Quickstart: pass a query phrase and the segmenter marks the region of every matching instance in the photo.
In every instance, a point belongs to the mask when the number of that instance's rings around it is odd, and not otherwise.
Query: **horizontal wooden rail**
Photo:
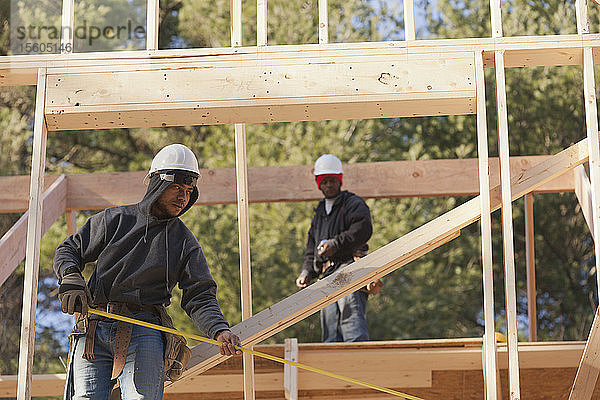
[[[350,164],[345,166],[344,187],[366,198],[381,198],[478,195],[477,159],[444,160],[428,160],[381,162]],[[67,209],[102,209],[112,206],[135,203],[143,197],[145,187],[142,182],[146,172],[131,172],[72,174],[66,176],[68,181]],[[278,166],[274,167],[249,167],[249,199],[251,203],[270,202],[314,201],[323,197],[314,182],[311,166]],[[233,168],[203,169],[199,183],[200,195],[196,205],[236,203],[235,172]],[[0,213],[23,212],[28,208],[29,176],[0,177]],[[574,190],[573,174],[565,174],[537,188],[536,192],[565,192]],[[511,157],[511,171],[513,175],[523,173],[535,165],[549,158],[550,156]],[[498,159],[490,159],[490,178],[492,186],[498,184]],[[56,179],[56,175],[48,175],[45,180],[49,186]]]

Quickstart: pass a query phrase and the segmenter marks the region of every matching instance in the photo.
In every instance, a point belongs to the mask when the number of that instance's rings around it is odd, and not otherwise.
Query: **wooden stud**
[[[242,46],[242,5],[241,0],[230,0],[230,20],[231,42],[231,47],[237,47]]]
[[[40,248],[42,225],[42,192],[44,185],[47,130],[44,115],[44,107],[46,96],[46,69],[39,69],[38,74],[35,114],[32,164],[30,190],[30,198],[25,269],[21,333],[18,373],[18,381],[17,400],[31,400],[31,389],[35,335],[35,330]]]
[[[267,46],[268,29],[267,8],[267,0],[257,0],[257,46]]]
[[[600,358],[598,353],[598,349],[600,345],[600,312],[597,308],[595,315],[586,345],[581,359],[569,397],[569,400],[591,400],[600,371]]]
[[[501,0],[490,0],[491,19],[492,37],[495,38],[499,38],[503,36],[502,24],[501,11]]]
[[[0,260],[2,260],[0,267],[0,286],[8,278],[26,256],[27,231],[29,212],[28,210],[21,217],[0,239]],[[58,218],[64,213],[66,208],[67,188],[67,181],[65,176],[61,175],[43,194],[42,231],[42,237]]]
[[[596,271],[600,271],[600,240],[596,240],[600,237],[600,155],[599,140],[597,107],[595,83],[593,57],[591,48],[584,48],[583,76],[584,86],[584,97],[586,116],[586,123],[589,151],[589,164],[592,200],[593,215],[593,222],[594,236],[595,263]],[[597,278],[598,292],[600,294],[600,273],[596,273]]]
[[[151,51],[158,50],[159,27],[160,21],[160,13],[159,0],[147,0],[147,5],[146,32],[146,50]]]
[[[403,0],[404,14],[404,24],[405,40],[409,41],[410,40],[416,40],[415,28],[414,5],[414,0]]]
[[[248,190],[245,124],[235,124],[236,170],[239,242],[240,260],[241,297],[242,321],[252,317],[251,267],[250,254],[249,221],[248,206]],[[252,354],[243,353],[244,367],[244,396],[245,400],[254,399],[255,394],[254,389],[254,359]]]
[[[67,209],[66,212],[66,219],[68,234],[69,236],[74,234],[77,230],[77,211],[73,209]]]
[[[298,368],[284,363],[284,394],[286,400],[298,400]],[[298,342],[296,338],[286,338],[284,343],[285,349],[285,354],[284,358],[291,361],[298,362]]]
[[[481,210],[479,198],[474,198],[357,261],[329,276],[316,282],[304,289],[275,304],[233,327],[232,331],[239,335],[245,345],[258,343],[370,282],[389,273],[459,235],[459,230],[479,219]],[[585,139],[525,172],[514,177],[511,192],[514,200],[533,190],[537,187],[559,175],[571,170],[586,161],[588,155],[587,140]],[[226,358],[218,355],[218,351],[214,346],[207,344],[200,344],[193,349],[187,376],[193,376],[218,364]],[[490,191],[491,212],[501,207],[501,191],[498,186]],[[184,384],[189,380],[184,376],[176,385]]]
[[[576,12],[577,30],[578,34],[585,34],[589,33],[589,21],[587,5],[587,0],[576,0],[575,3]]]
[[[535,244],[534,225],[533,202],[533,194],[530,193],[525,196],[525,235],[526,257],[527,283],[528,315],[528,319],[529,341],[533,342],[537,341],[537,321],[536,298],[535,257]]]
[[[74,0],[63,0],[62,4],[61,43],[60,54],[66,54],[74,52],[73,31],[74,33]]]
[[[491,400],[496,399],[499,380],[497,383],[497,357],[496,352],[493,273],[491,226],[491,215],[489,189],[490,191],[489,168],[487,120],[485,86],[485,79],[482,52],[475,52],[475,59],[477,94],[477,126],[480,200],[481,204],[481,228],[484,310],[485,332],[484,336],[485,352],[485,365],[486,399]]]
[[[592,238],[594,238],[593,216],[592,195],[591,184],[584,165],[574,168],[574,174],[575,192],[583,215],[591,234]]]
[[[505,80],[505,74],[503,58],[503,52],[495,52],[496,90],[498,127],[498,138],[502,195],[502,221],[505,286],[507,333],[509,356],[509,384],[510,400],[520,400],[517,321],[516,300],[516,276],[515,271],[512,214],[512,201],[510,181],[508,125],[507,114]]]
[[[319,44],[325,44],[329,42],[328,27],[328,0],[318,0],[318,32]]]
[[[380,162],[349,164],[345,167],[345,183],[363,198],[383,198],[449,196],[471,196],[479,194],[477,159],[450,159],[446,160],[424,160]],[[142,182],[147,171],[132,172],[117,172],[67,175],[69,184],[67,208],[82,210],[102,209],[113,206],[136,203],[142,197],[146,189]],[[298,166],[248,167],[249,203],[314,201],[323,198],[311,179],[311,165]],[[200,197],[195,205],[224,204],[236,204],[235,168],[230,168],[201,169]],[[13,213],[27,211],[29,176],[0,176],[0,213]],[[564,174],[538,188],[534,193],[574,192],[574,178],[572,174]],[[551,156],[526,156],[522,157],[511,157],[511,175],[522,173]],[[489,161],[491,187],[499,184],[499,165],[497,157]],[[56,175],[46,175],[46,184],[54,182]],[[102,191],[101,198],[94,194]],[[400,180],[404,185],[396,185]]]

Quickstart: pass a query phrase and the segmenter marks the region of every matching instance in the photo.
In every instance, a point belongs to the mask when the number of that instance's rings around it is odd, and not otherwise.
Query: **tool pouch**
[[[173,382],[179,379],[182,375],[188,362],[191,357],[191,351],[187,344],[186,339],[179,335],[163,332],[165,348],[164,354],[165,356],[165,363],[164,370],[166,379]],[[172,329],[174,328],[173,323],[164,306],[158,306],[161,321],[161,325]]]

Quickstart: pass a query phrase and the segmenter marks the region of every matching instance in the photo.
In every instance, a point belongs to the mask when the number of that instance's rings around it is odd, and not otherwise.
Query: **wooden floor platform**
[[[444,339],[428,340],[327,344],[298,344],[298,362],[397,390],[428,400],[454,399],[459,400],[483,400],[482,339]],[[522,398],[534,400],[566,399],[572,385],[585,342],[540,342],[536,343],[520,343],[519,348]],[[167,384],[165,399],[191,400],[218,399],[243,399],[242,386],[243,374],[241,357],[235,357],[191,379],[186,380],[185,385]],[[298,370],[298,399],[389,399],[393,396],[306,371]],[[284,366],[272,361],[255,358],[256,399],[284,399]],[[32,391],[32,396],[61,396],[64,382],[64,374],[34,376]],[[507,365],[506,344],[499,343],[498,348],[498,358],[504,398],[508,398]],[[16,376],[0,376],[0,397],[15,397],[17,383]],[[256,345],[256,350],[281,357],[285,355],[283,345]],[[600,388],[597,384],[593,398],[600,398]]]

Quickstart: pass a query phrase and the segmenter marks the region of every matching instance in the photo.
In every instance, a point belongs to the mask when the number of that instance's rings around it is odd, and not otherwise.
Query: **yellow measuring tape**
[[[418,397],[407,394],[384,387],[372,384],[317,368],[312,367],[264,353],[238,346],[233,346],[238,350],[263,358],[293,366],[327,376],[366,387],[410,400],[424,400]],[[130,323],[137,325],[143,326],[161,331],[186,337],[196,340],[216,345],[220,345],[224,343],[198,335],[183,332],[170,328],[165,327],[127,317],[90,308],[89,313]]]

